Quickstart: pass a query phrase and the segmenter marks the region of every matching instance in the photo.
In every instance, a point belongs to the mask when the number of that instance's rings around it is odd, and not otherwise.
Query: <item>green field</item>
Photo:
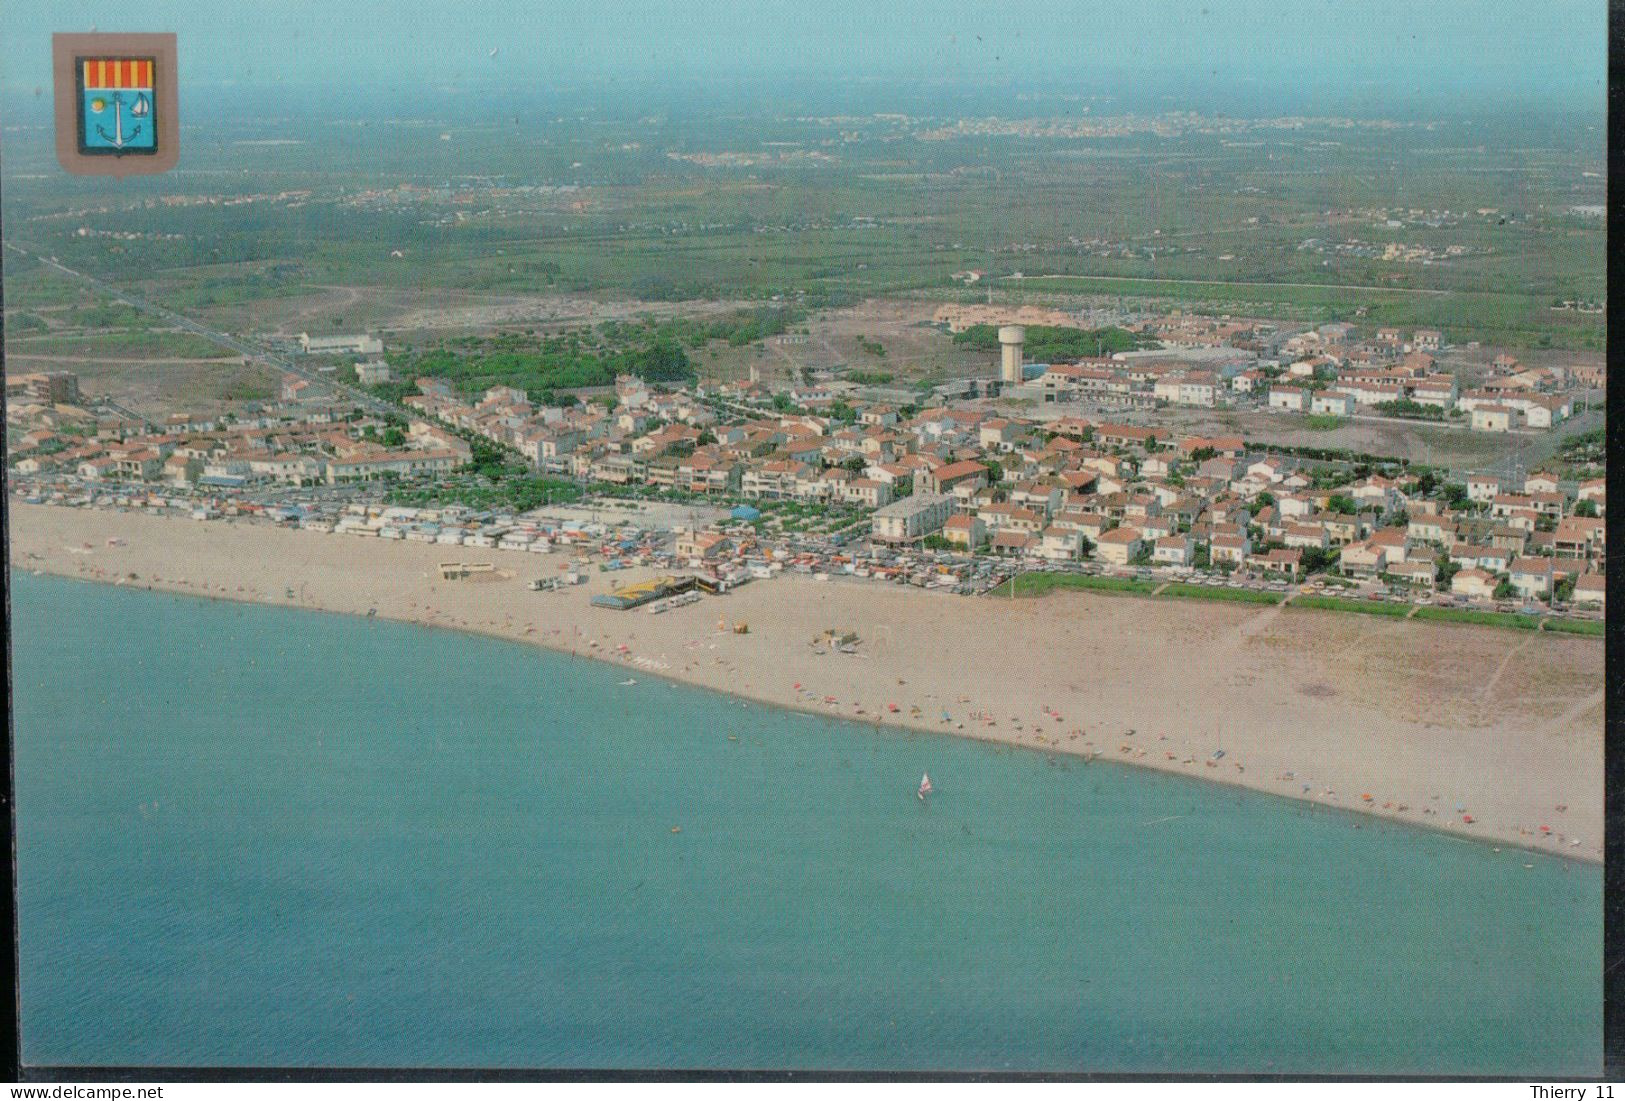
[[[175,333],[136,329],[122,332],[75,337],[56,336],[8,341],[7,350],[9,354],[66,357],[108,358],[115,357],[148,358],[221,359],[237,357],[237,353],[191,333]]]
[[[1601,349],[1604,315],[1553,308],[1566,300],[1594,307],[1606,298],[1606,223],[1572,208],[1604,202],[1606,146],[1596,119],[1437,121],[1426,124],[1295,121],[1290,127],[1226,118],[1128,119],[1125,135],[1079,129],[1074,111],[990,92],[976,102],[922,102],[899,114],[894,91],[868,93],[870,107],[832,109],[809,90],[807,103],[741,101],[729,110],[652,112],[591,94],[536,128],[452,118],[375,128],[272,117],[245,119],[240,137],[285,140],[289,145],[198,144],[189,155],[184,201],[168,202],[170,181],[58,186],[46,146],[20,145],[7,182],[8,238],[183,308],[232,307],[327,291],[340,317],[350,288],[513,294],[603,293],[652,300],[773,300],[818,310],[881,295],[1074,306],[1085,300],[1311,322],[1348,319],[1364,326],[1441,327],[1451,339],[1524,349]],[[8,304],[30,308],[86,301],[83,293],[7,259]],[[1426,263],[1384,258],[1394,248],[1432,252]],[[967,268],[986,273],[974,288],[952,279]]]
[[[1513,613],[1490,612],[1455,608],[1421,607],[1414,618],[1443,622],[1484,625],[1515,629],[1532,630],[1539,625],[1540,617]]]
[[[1576,620],[1555,617],[1546,619],[1544,630],[1548,631],[1596,637],[1603,637],[1606,633],[1606,625],[1604,621]]]
[[[1273,605],[1281,603],[1286,596],[1282,593],[1244,588],[1240,589],[1179,582],[1168,584],[1160,595],[1167,597],[1180,597],[1219,601]]]
[[[1345,598],[1307,595],[1298,597],[1287,607],[1317,610],[1330,610],[1391,617],[1403,617],[1411,611],[1412,605],[1349,599]]]
[[[1013,585],[1017,597],[1040,596],[1053,591],[1069,589],[1110,592],[1149,594],[1158,587],[1158,583],[1136,579],[1104,577],[1063,573],[1031,572],[1022,574],[992,590],[992,595],[1010,596]]]

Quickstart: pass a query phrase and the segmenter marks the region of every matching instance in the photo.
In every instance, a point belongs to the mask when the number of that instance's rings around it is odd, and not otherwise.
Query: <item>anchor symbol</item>
[[[140,137],[142,127],[136,122],[127,137],[124,132],[123,125],[125,98],[123,93],[115,92],[112,96],[114,111],[114,133],[109,135],[103,126],[97,125],[97,133],[116,149],[122,150],[131,142]],[[151,103],[147,93],[143,92],[138,94],[130,105],[129,112],[133,119],[145,118],[151,112]]]

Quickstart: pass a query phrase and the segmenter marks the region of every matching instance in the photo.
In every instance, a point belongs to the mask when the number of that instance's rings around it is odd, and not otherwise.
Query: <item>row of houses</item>
[[[245,416],[241,422],[224,424],[214,418],[179,414],[163,430],[116,439],[76,438],[67,446],[52,449],[41,442],[23,452],[14,451],[15,469],[24,476],[66,472],[91,482],[118,479],[235,487],[258,481],[298,485],[317,482],[333,484],[392,476],[441,475],[469,463],[471,447],[452,433],[423,421],[410,423],[397,443],[387,444],[391,427],[367,416],[347,420],[335,411],[299,423],[268,416]]]

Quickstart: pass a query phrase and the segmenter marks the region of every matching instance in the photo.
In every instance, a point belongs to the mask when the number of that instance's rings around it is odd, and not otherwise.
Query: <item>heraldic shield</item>
[[[78,58],[79,111],[78,151],[90,155],[154,155],[158,150],[155,85],[155,59],[150,57]]]

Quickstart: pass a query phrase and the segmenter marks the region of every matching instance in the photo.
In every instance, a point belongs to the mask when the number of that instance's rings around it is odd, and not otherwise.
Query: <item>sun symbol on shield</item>
[[[90,109],[93,113],[100,114],[105,111],[107,104],[105,99],[99,98],[95,98],[90,101]]]

